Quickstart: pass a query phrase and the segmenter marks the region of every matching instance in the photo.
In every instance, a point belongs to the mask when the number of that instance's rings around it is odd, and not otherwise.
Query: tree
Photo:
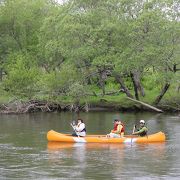
[[[12,54],[9,58],[9,62],[6,68],[7,74],[7,76],[3,82],[3,85],[6,91],[7,91],[11,94],[19,98],[27,98],[31,99],[37,92],[38,88],[37,85],[38,80],[39,72],[36,66],[32,64],[32,61],[30,61],[31,57],[27,55],[23,54]]]
[[[0,42],[0,52],[1,72],[4,72],[3,65],[7,60],[8,56],[12,53],[21,52],[31,54],[32,57],[33,55],[33,59],[37,59],[37,53],[39,41],[38,39],[38,35],[41,24],[43,20],[48,13],[51,6],[50,5],[47,0],[28,0],[30,1],[22,0],[4,0],[4,1],[0,6]]]

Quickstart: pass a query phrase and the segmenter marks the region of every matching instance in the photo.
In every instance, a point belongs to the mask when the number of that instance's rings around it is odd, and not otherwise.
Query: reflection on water
[[[81,116],[84,120],[89,134],[105,134],[109,132],[112,127],[112,121],[113,117],[119,115],[126,125],[126,130],[127,134],[131,133],[133,125],[139,121],[139,119],[145,119],[150,130],[150,134],[160,131],[164,131],[169,139],[165,143],[145,144],[107,144],[89,143],[85,144],[81,143],[59,143],[51,142],[47,143],[46,136],[47,131],[51,129],[64,133],[71,132],[71,128],[69,124],[72,120],[72,113],[50,113],[52,114],[41,113],[25,115],[1,115],[0,122],[0,179],[74,179],[144,179],[148,177],[150,179],[164,179],[176,178],[180,176],[180,145],[180,118],[175,115],[170,115],[146,113],[127,113],[123,114],[112,112],[94,112],[90,113],[82,113]]]
[[[111,149],[115,148],[113,149],[124,149],[125,145],[126,144],[114,144],[116,143],[112,144],[94,143],[71,143],[55,142],[48,142],[47,145],[48,150],[56,150],[70,148],[81,147],[85,147],[85,149],[107,149],[107,148]],[[127,147],[127,144],[126,145]]]
[[[125,145],[123,144],[103,144],[91,143],[87,144],[83,143],[63,143],[49,142],[48,145],[49,163],[55,166],[60,162],[68,161],[68,156],[72,160],[73,168],[78,167],[77,168],[76,173],[76,177],[82,177],[87,178],[87,175],[90,175],[91,178],[97,178],[101,176],[105,175],[111,179],[112,175],[112,170],[116,170],[115,166],[114,168],[111,167],[113,163],[114,162],[118,162],[118,170],[123,164],[124,156],[125,150],[124,152]],[[64,168],[65,172],[67,172],[63,175],[70,178],[69,174],[71,170],[72,167],[67,166],[67,170],[65,166]],[[98,171],[98,173],[97,174],[94,172]]]
[[[49,162],[54,166],[61,161],[67,161],[66,157],[70,157],[76,163],[81,165],[79,170],[78,170],[81,175],[85,173],[84,171],[88,171],[93,164],[97,169],[93,171],[102,171],[100,174],[106,177],[113,178],[111,177],[118,178],[121,174],[121,177],[127,177],[128,173],[126,170],[127,168],[127,164],[130,164],[129,168],[133,172],[141,166],[141,173],[137,171],[140,176],[143,172],[150,173],[156,173],[155,170],[150,168],[151,167],[155,166],[155,168],[158,168],[157,174],[160,175],[159,170],[162,165],[162,161],[167,158],[165,156],[165,151],[166,143],[142,144],[134,144],[133,146],[125,144],[113,144],[81,143],[67,143],[49,142],[47,146],[49,155]],[[97,178],[97,174],[93,173],[91,177]],[[66,170],[67,174],[70,172],[68,167]],[[165,172],[167,168],[163,165],[164,171]],[[141,157],[141,160],[138,158]],[[110,172],[110,177],[109,175]]]

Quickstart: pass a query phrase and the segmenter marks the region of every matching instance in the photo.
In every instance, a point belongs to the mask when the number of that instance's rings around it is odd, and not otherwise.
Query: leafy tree
[[[67,96],[73,83],[74,83],[80,79],[80,75],[79,74],[73,66],[68,64],[63,64],[60,69],[55,71],[51,71],[50,73],[44,72],[41,77],[39,84],[41,86],[41,90],[42,90],[48,93],[52,96],[57,97],[58,95],[62,95]]]
[[[39,73],[39,72],[36,66],[31,63],[30,58],[28,55],[18,54],[13,54],[9,57],[9,61],[12,62],[8,64],[6,69],[7,71],[7,76],[3,82],[3,85],[6,91],[15,96],[22,98],[31,98],[36,94],[38,89],[37,84]]]
[[[179,21],[178,0],[162,0],[158,1],[120,0],[97,1],[91,0],[70,0],[59,3],[55,0],[5,0],[0,2],[0,77],[6,90],[12,95],[30,98],[34,96],[36,91],[40,91],[55,98],[65,96],[79,103],[81,99],[86,98],[89,90],[95,91],[102,91],[102,95],[106,95],[107,82],[111,81],[115,86],[120,85],[120,89],[124,91],[127,96],[140,99],[146,95],[148,89],[160,93],[155,95],[154,101],[157,105],[171,86],[175,86],[179,87],[179,80],[178,76],[179,68],[179,30],[180,26]],[[151,75],[151,80],[155,81],[149,89],[147,82]]]
[[[46,0],[28,0],[30,1],[22,0],[4,0],[4,1],[0,6],[0,61],[2,66],[1,69],[3,73],[3,64],[6,63],[9,54],[16,52],[21,52],[30,54],[35,57],[32,58],[35,59],[37,58],[38,44],[39,44],[38,35],[41,24],[43,20],[48,13],[51,6]]]

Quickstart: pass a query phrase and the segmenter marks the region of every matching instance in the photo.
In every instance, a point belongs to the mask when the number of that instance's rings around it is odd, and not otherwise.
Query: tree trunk
[[[0,69],[0,81],[2,81],[2,79],[3,73],[1,67]]]
[[[135,72],[131,72],[131,76],[134,87],[135,95],[136,99],[140,99],[139,98],[138,90],[140,92],[141,96],[145,96],[144,88],[143,87],[140,82],[140,76],[138,71],[133,71]]]
[[[102,90],[103,96],[105,95],[105,81],[107,77],[106,73],[107,72],[103,71],[101,73],[100,71],[100,76],[99,83]]]
[[[99,84],[100,82],[100,88],[101,86],[103,97],[105,94],[105,83],[103,79],[100,79]]]
[[[139,99],[138,90],[134,77],[132,73],[131,72],[131,78],[133,83],[135,95],[135,97],[138,101]]]
[[[124,91],[128,97],[134,98],[132,94],[131,94],[129,90],[124,83],[124,82],[121,76],[116,74],[115,77],[116,81],[120,84],[121,87]]]
[[[153,106],[148,104],[141,101],[140,101],[127,97],[129,99],[133,101],[141,104],[149,108],[158,112],[163,112],[163,111]]]
[[[154,103],[156,105],[158,105],[161,100],[167,91],[170,86],[170,83],[166,83],[162,89],[159,96],[158,95]]]

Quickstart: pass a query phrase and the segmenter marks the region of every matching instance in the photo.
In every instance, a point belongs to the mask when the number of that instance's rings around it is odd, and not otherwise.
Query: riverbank
[[[26,99],[21,100],[17,99],[15,100],[11,100],[7,101],[7,100],[4,96],[4,100],[1,96],[0,101],[1,99],[0,108],[0,113],[7,114],[29,113],[33,112],[37,112],[42,111],[40,112],[69,111],[87,111],[85,112],[92,111],[135,111],[133,112],[140,111],[154,111],[148,107],[138,103],[130,100],[124,95],[118,96],[120,95],[115,96],[94,97],[90,97],[85,100],[80,100],[79,104],[75,103],[68,97],[60,97],[53,100],[50,100],[45,98],[29,100],[24,100]],[[179,112],[180,110],[180,105],[179,107],[180,102],[179,98],[175,97],[171,97],[171,99],[165,98],[156,107],[164,112]],[[147,98],[141,98],[141,101],[153,106],[155,105],[148,99],[150,101],[147,101]]]

